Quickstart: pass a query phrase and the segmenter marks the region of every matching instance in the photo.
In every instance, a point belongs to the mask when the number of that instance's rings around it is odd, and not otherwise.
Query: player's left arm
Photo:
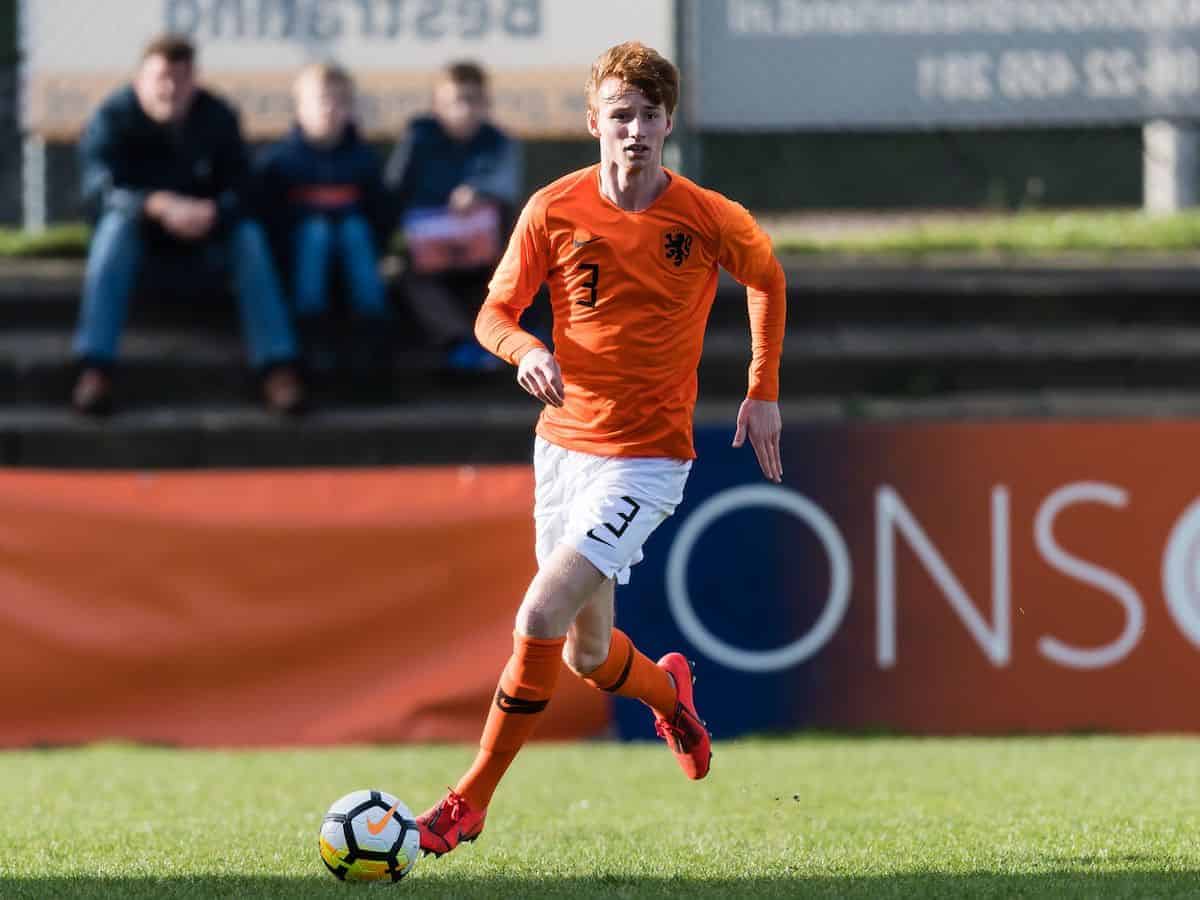
[[[722,225],[719,263],[747,288],[752,350],[747,395],[738,412],[733,447],[741,447],[748,436],[765,478],[777,483],[782,481],[780,438],[782,426],[779,408],[779,368],[786,322],[786,282],[782,268],[776,258],[769,238],[743,206],[726,200],[725,218]]]

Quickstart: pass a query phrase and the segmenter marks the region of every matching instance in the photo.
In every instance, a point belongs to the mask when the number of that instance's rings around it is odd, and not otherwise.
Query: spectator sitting
[[[295,370],[296,342],[262,227],[244,214],[242,200],[249,176],[249,159],[234,110],[215,95],[195,85],[193,46],[184,38],[167,35],[148,44],[132,83],[107,98],[90,120],[80,144],[84,200],[96,221],[87,263],[81,310],[74,346],[83,368],[71,400],[80,412],[101,413],[111,408],[111,373],[134,288],[148,280],[173,293],[192,292],[203,273],[219,276],[219,290],[232,278],[251,365],[262,374],[263,399],[270,410],[296,412],[304,402],[303,388]]]
[[[409,263],[402,286],[415,318],[436,345],[447,350],[447,364],[458,370],[482,371],[495,367],[497,360],[479,347],[473,336],[473,319],[486,293],[486,285],[503,249],[504,236],[518,200],[522,173],[521,147],[488,121],[490,102],[486,75],[480,66],[466,61],[449,65],[434,83],[432,115],[413,119],[389,159],[384,177],[399,207]]]
[[[353,316],[356,367],[367,371],[385,364],[388,351],[389,309],[385,287],[378,271],[377,241],[386,229],[382,219],[386,204],[380,161],[373,149],[361,139],[353,121],[354,85],[351,76],[339,66],[317,63],[302,70],[295,83],[296,124],[288,137],[266,149],[260,160],[259,181],[264,214],[283,249],[281,256],[287,259],[299,330],[311,363],[319,370],[332,355],[329,346],[328,296],[331,267],[340,266]]]

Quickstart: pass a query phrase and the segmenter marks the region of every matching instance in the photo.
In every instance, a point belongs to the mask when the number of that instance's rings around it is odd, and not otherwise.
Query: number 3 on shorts
[[[620,499],[630,506],[628,512],[618,512],[617,515],[621,522],[619,526],[615,526],[607,522],[602,523],[602,527],[608,530],[617,540],[623,535],[640,510],[641,506],[633,498],[623,495]],[[611,542],[596,534],[594,528],[588,530],[586,536],[608,546],[613,546]]]

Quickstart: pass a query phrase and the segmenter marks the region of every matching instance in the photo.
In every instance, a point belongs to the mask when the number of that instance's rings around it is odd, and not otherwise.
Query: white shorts
[[[537,437],[534,452],[536,552],[539,565],[544,564],[558,543],[565,543],[589,560],[608,578],[616,578],[619,584],[628,584],[630,567],[643,559],[642,546],[656,527],[672,514],[681,500],[692,461],[669,458],[639,458],[605,457],[569,450]]]

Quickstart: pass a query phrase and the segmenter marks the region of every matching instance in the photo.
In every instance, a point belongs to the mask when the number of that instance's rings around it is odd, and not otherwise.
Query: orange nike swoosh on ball
[[[372,835],[377,835],[382,832],[399,807],[399,800],[385,814],[379,821],[373,821],[367,819],[367,826],[368,832]]]

